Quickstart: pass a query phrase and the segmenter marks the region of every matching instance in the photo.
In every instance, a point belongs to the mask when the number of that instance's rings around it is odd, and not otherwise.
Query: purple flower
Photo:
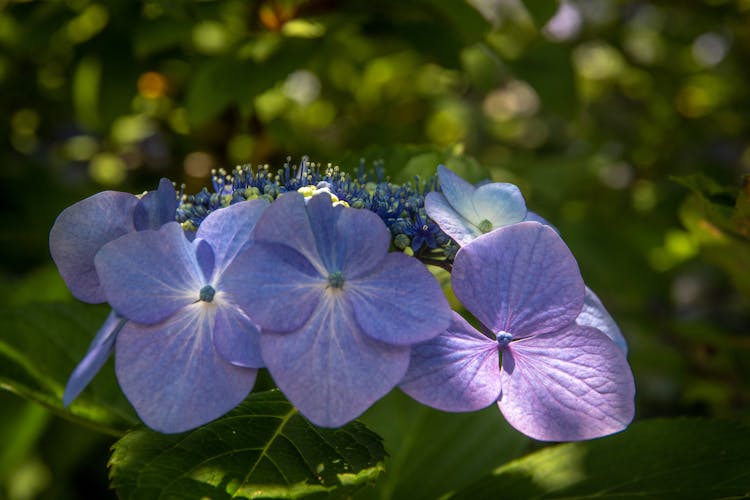
[[[129,193],[106,191],[87,198],[65,209],[57,218],[50,232],[49,242],[51,254],[66,284],[76,298],[85,302],[98,303],[106,301],[94,264],[95,255],[106,244],[126,234],[147,229],[155,229],[166,223],[174,220],[178,202],[174,188],[168,179],[161,179],[157,190],[148,192],[139,198]],[[97,333],[82,361],[76,366],[67,383],[63,397],[64,406],[68,406],[90,382],[112,353],[116,336],[126,320],[112,312]]]
[[[425,208],[427,215],[437,223],[440,229],[462,246],[467,244],[476,238],[495,229],[524,220],[527,212],[523,196],[515,185],[507,183],[488,183],[475,187],[441,164],[437,169],[442,193],[434,192],[428,193],[425,199]]]
[[[121,387],[143,421],[150,427],[165,433],[181,432],[199,426],[224,414],[244,399],[254,384],[258,368],[263,366],[258,345],[258,329],[239,304],[243,304],[242,290],[228,291],[224,281],[236,257],[252,244],[253,227],[268,203],[262,199],[235,204],[212,213],[204,220],[191,243],[177,222],[170,222],[159,229],[128,233],[102,247],[95,257],[96,270],[107,300],[119,316],[128,319],[117,335],[115,346],[115,370]]]
[[[524,222],[500,229],[478,239],[459,250],[454,263],[452,281],[455,295],[489,332],[489,336],[480,333],[456,313],[448,330],[440,336],[412,348],[411,364],[401,386],[405,392],[424,404],[448,411],[469,411],[479,409],[497,401],[501,411],[510,424],[528,436],[545,441],[564,441],[588,439],[620,431],[628,425],[634,415],[634,380],[623,351],[599,329],[575,322],[584,306],[585,287],[572,254],[552,228],[533,222]]]
[[[317,425],[328,427],[340,426],[356,417],[395,386],[406,372],[412,344],[430,339],[445,330],[450,320],[450,309],[438,282],[418,260],[401,253],[388,253],[390,234],[382,220],[373,212],[332,205],[330,197],[323,193],[313,197],[306,204],[298,193],[287,193],[278,198],[261,217],[255,228],[255,242],[227,271],[226,290],[238,293],[237,302],[261,328],[260,345],[263,359],[278,386],[301,413]]]

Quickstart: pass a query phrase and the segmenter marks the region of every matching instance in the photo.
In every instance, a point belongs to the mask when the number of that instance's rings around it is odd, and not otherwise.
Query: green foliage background
[[[578,259],[584,277],[617,319],[628,341],[637,387],[637,419],[683,416],[750,421],[750,187],[744,176],[750,169],[750,3],[746,0],[667,2],[576,0],[565,2],[569,23],[548,23],[561,4],[550,1],[433,0],[360,2],[339,0],[187,1],[180,0],[0,2],[0,207],[4,231],[0,232],[0,388],[7,388],[17,366],[38,366],[20,392],[59,413],[59,402],[33,396],[61,393],[59,374],[70,370],[97,326],[71,314],[83,334],[66,346],[72,358],[55,362],[55,329],[45,328],[43,318],[57,307],[78,311],[49,258],[46,236],[58,212],[72,203],[102,189],[142,192],[166,175],[193,192],[208,184],[209,170],[244,163],[281,165],[288,156],[295,163],[304,155],[350,169],[380,159],[394,181],[430,175],[439,161],[447,161],[469,180],[511,181],[521,186],[529,207],[555,223]],[[470,483],[504,463],[539,447],[511,431],[491,409],[473,416],[445,415],[419,407],[394,393],[364,417],[382,437],[391,456],[380,485],[360,494],[380,498],[414,496],[419,479],[432,474],[445,482],[426,499]],[[95,490],[97,499],[108,496],[106,464],[113,438],[53,416],[46,408],[0,391],[0,498],[79,498]],[[114,397],[105,390],[112,382],[110,366],[89,399]],[[517,469],[510,467],[475,487],[483,488]],[[21,319],[19,309],[38,316],[34,323]],[[32,359],[20,359],[21,347],[35,350]],[[730,442],[732,433],[715,434]]]

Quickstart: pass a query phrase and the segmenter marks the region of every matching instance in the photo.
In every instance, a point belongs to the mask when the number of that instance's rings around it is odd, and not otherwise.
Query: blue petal
[[[171,181],[162,177],[156,191],[150,191],[141,198],[134,209],[133,220],[136,230],[156,229],[169,222],[175,221],[175,216],[176,210],[179,204],[175,190]]]
[[[310,198],[307,202],[307,208],[310,228],[314,236],[318,254],[326,270],[331,271],[340,270],[340,258],[336,253],[337,236],[336,231],[336,227],[338,219],[345,209],[343,206],[333,207],[330,196],[325,193],[321,193]]]
[[[84,357],[71,374],[66,385],[63,397],[63,403],[66,408],[83,390],[93,379],[107,360],[114,350],[116,336],[127,320],[118,316],[113,310],[108,316],[91,343]]]
[[[127,233],[135,231],[133,223],[133,211],[139,199],[130,194],[112,191],[105,191],[85,199],[65,209],[57,218],[50,232],[49,241],[51,255],[64,281],[75,297],[85,302],[97,303],[106,301],[95,267],[94,258],[96,254],[103,245]]]
[[[234,365],[253,368],[260,368],[265,366],[261,356],[260,345],[260,330],[242,311],[230,304],[225,306],[221,304],[217,308],[215,321],[214,342],[217,351],[225,359]],[[216,301],[222,302],[221,295]]]
[[[121,315],[136,322],[151,324],[164,320],[181,307],[198,300],[200,289],[207,284],[202,274],[196,257],[195,246],[186,239],[180,225],[176,222],[165,224],[159,231],[149,230],[130,233],[104,246],[95,257],[96,267],[109,304]]]
[[[486,407],[497,401],[500,395],[500,363],[497,343],[477,331],[458,314],[454,312],[452,324],[445,332],[429,341],[412,346],[409,369],[399,386],[403,391],[421,403],[445,411],[457,412],[474,411]]]
[[[253,321],[263,329],[279,332],[285,332],[297,329],[306,322],[317,305],[321,295],[328,283],[326,278],[320,275],[302,255],[285,245],[269,244],[256,242],[239,255],[234,260],[221,277],[217,287],[231,297],[231,301],[243,309]]]
[[[152,325],[139,325],[129,322],[121,331],[117,338],[115,353],[117,378],[125,394],[145,424],[158,431],[166,433],[178,433],[200,426],[223,415],[242,401],[253,387],[258,370],[235,366],[224,359],[215,349],[213,335],[214,305],[199,302],[181,309],[163,323]]]
[[[528,436],[542,441],[570,441],[596,438],[623,430],[633,420],[635,387],[632,374],[624,354],[609,338],[596,329],[576,325],[563,331],[527,338],[511,343],[503,353],[502,368],[502,393],[499,403],[500,410],[511,425]]]
[[[586,287],[585,299],[583,309],[576,319],[576,323],[582,326],[587,326],[596,328],[606,334],[626,355],[628,350],[626,341],[617,324],[596,295],[590,288]]]
[[[534,222],[523,222],[501,228],[485,235],[460,249],[455,259],[451,278],[454,292],[463,305],[487,327],[496,333],[502,331],[510,333],[516,338],[558,330],[572,323],[581,311],[584,300],[584,285],[576,262],[570,251],[555,232],[550,228]]]
[[[537,222],[541,224],[545,225],[553,229],[556,233],[560,234],[559,230],[547,220],[538,214],[534,212],[528,211],[523,221],[528,221]]]
[[[286,245],[294,249],[303,256],[323,275],[327,275],[328,270],[324,264],[318,251],[316,240],[311,228],[310,221],[303,196],[298,193],[289,192],[281,195],[266,209],[255,226],[254,235],[255,241],[259,241]]]
[[[360,330],[346,302],[340,294],[336,297],[328,297],[300,330],[286,334],[261,333],[261,344],[263,357],[270,372],[280,389],[305,417],[316,425],[327,427],[339,427],[357,417],[377,400],[389,392],[403,377],[409,363],[409,348],[392,346],[372,340]]]
[[[344,294],[350,302],[358,324],[365,333],[374,339],[391,344],[400,345],[408,345],[427,340],[441,333],[449,326],[451,319],[451,310],[439,283],[419,260],[401,253],[389,253],[374,272],[353,280],[347,280],[343,288]]]
[[[268,200],[258,199],[234,204],[222,209],[214,211],[207,216],[200,225],[196,234],[196,238],[202,238],[210,244],[214,252],[217,273],[221,273],[230,264],[234,258],[252,243],[254,227],[260,217],[269,204]]]
[[[472,199],[475,209],[480,220],[475,221],[477,224],[483,220],[491,222],[493,229],[520,222],[525,218],[527,212],[524,198],[517,186],[507,183],[490,183],[477,188],[473,195]]]
[[[476,189],[473,185],[463,179],[447,168],[442,165],[438,165],[438,175],[442,193],[453,208],[464,218],[473,222],[479,222],[480,220],[473,204],[472,198]]]
[[[436,192],[429,192],[425,199],[425,209],[428,216],[435,221],[442,231],[452,238],[462,247],[482,235],[482,232],[474,225],[457,213],[445,197],[441,194]]]

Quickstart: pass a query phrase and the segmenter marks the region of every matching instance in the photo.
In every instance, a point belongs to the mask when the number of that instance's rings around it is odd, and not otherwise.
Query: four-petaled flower
[[[118,332],[115,348],[115,370],[121,387],[143,421],[152,428],[167,433],[180,432],[199,426],[224,414],[242,401],[253,387],[258,368],[263,366],[258,345],[258,330],[241,305],[245,302],[242,289],[228,290],[224,283],[228,275],[244,270],[232,270],[236,257],[252,245],[252,228],[269,203],[262,199],[238,203],[210,214],[202,223],[191,243],[178,222],[170,222],[159,229],[129,233],[105,245],[95,256],[96,270],[107,300],[117,313],[128,320]]]
[[[425,198],[425,209],[429,217],[434,220],[443,231],[461,246],[465,245],[480,236],[500,227],[523,221],[527,214],[524,198],[516,186],[509,183],[489,183],[476,187],[466,181],[444,166],[439,165],[438,172],[442,193],[430,191]]]
[[[418,260],[401,253],[388,253],[390,234],[382,220],[373,212],[332,205],[330,197],[324,193],[311,197],[306,206],[300,193],[287,193],[278,198],[265,212],[255,227],[255,243],[234,263],[242,272],[227,273],[227,290],[244,291],[236,300],[261,328],[260,344],[263,360],[278,386],[303,415],[317,425],[334,428],[354,419],[397,384],[407,370],[411,345],[428,340],[446,329],[450,321],[450,308],[438,282]]]
[[[454,261],[452,285],[457,298],[492,335],[483,335],[455,312],[450,328],[440,336],[412,348],[412,359],[408,372],[400,386],[405,392],[424,404],[448,411],[470,411],[480,409],[496,401],[508,422],[518,430],[536,439],[548,441],[583,440],[618,432],[628,425],[634,415],[634,381],[623,350],[598,329],[576,322],[584,305],[585,287],[573,256],[553,229],[535,222],[524,222],[502,228],[461,247]]]

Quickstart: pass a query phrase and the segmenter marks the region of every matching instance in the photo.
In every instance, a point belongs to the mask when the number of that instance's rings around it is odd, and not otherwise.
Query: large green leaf
[[[361,500],[379,500],[407,498],[413,500],[438,498],[453,490],[463,487],[489,473],[497,466],[520,455],[528,447],[530,440],[510,427],[503,418],[495,404],[479,412],[463,413],[446,413],[421,405],[399,391],[393,391],[364,415],[362,419],[367,425],[384,437],[390,456],[386,463],[386,472],[373,489],[363,491],[356,497]]]
[[[103,322],[108,312],[106,308],[72,302],[52,304],[30,304],[19,307],[0,309],[0,387],[42,404],[59,415],[109,433],[117,435],[138,424],[138,419],[117,385],[111,365],[106,365],[103,370],[71,406],[69,410],[62,407],[62,396],[68,377],[85,353],[98,328]]]
[[[750,427],[724,421],[693,419],[660,419],[636,423],[621,434],[593,441],[552,446],[500,467],[491,475],[460,491],[450,498],[513,498],[536,499],[546,498],[691,499],[738,498],[750,494],[750,454],[747,449],[750,438]]]
[[[380,437],[356,421],[338,429],[314,428],[277,390],[253,394],[229,414],[200,428],[183,434],[167,435],[144,429],[129,433],[115,444],[111,461],[111,485],[123,499],[190,498],[261,498],[344,497],[380,475],[385,454]]]

